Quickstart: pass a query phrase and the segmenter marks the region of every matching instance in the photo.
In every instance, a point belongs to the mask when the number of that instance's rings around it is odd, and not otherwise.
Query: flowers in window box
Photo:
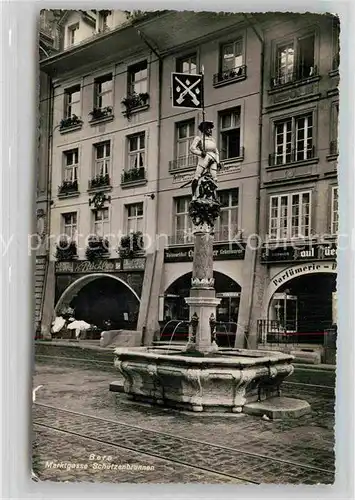
[[[126,116],[129,117],[132,111],[133,110],[142,106],[146,105],[148,101],[149,95],[148,93],[131,93],[133,94],[128,94],[127,97],[123,98],[121,102],[126,108]]]
[[[56,246],[56,250],[55,257],[58,261],[62,261],[71,260],[77,257],[77,247],[76,242],[66,236],[61,238],[60,239]]]
[[[127,170],[122,173],[121,178],[122,183],[132,182],[137,180],[141,180],[145,179],[145,169],[144,167],[140,167],[138,168],[134,168]]]
[[[77,180],[69,181],[65,181],[65,179],[60,187],[59,185],[58,192],[59,194],[74,193],[78,192],[78,182]]]
[[[109,243],[108,239],[101,236],[91,235],[88,240],[88,244],[86,250],[86,256],[87,260],[92,261],[103,258],[108,256],[109,250]]]
[[[73,114],[72,116],[62,119],[60,123],[60,130],[78,125],[82,124],[83,122],[77,115]]]
[[[108,107],[100,108],[95,108],[88,114],[92,116],[92,120],[98,120],[105,117],[113,115],[112,114],[112,106],[106,106]]]
[[[142,232],[138,231],[137,232],[133,232],[121,238],[119,250],[118,250],[121,257],[132,258],[136,254],[144,250],[144,243],[143,236]]]
[[[89,181],[89,188],[91,189],[100,187],[105,186],[109,186],[110,184],[110,179],[109,174],[100,174],[96,176]]]

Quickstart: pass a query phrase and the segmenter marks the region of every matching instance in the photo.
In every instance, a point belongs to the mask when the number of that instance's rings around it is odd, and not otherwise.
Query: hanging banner
[[[172,73],[172,107],[177,108],[202,109],[204,96],[203,75],[199,74]]]

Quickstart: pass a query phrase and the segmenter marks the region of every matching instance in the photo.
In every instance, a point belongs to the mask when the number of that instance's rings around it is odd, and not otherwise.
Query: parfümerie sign
[[[230,244],[226,244],[214,245],[213,252],[213,260],[240,260],[244,259],[245,255],[245,249],[246,245],[243,243],[234,243]],[[176,246],[165,249],[164,260],[165,263],[182,262],[193,262],[193,255],[194,251],[192,246]]]
[[[291,279],[295,278],[302,275],[316,273],[335,273],[337,268],[336,262],[322,263],[312,262],[312,263],[296,265],[282,272],[275,276],[272,280],[273,285],[278,288],[285,283]]]

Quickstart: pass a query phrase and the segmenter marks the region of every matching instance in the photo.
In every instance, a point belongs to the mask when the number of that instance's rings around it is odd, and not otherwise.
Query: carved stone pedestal
[[[185,299],[190,308],[190,314],[191,318],[195,313],[199,319],[196,330],[195,344],[196,350],[205,353],[218,351],[218,348],[215,342],[213,342],[210,322],[211,317],[216,315],[216,308],[221,299],[215,298],[215,290],[204,290],[192,289],[189,297]]]

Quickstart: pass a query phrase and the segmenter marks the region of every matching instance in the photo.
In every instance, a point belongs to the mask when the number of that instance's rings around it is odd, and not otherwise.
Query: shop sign
[[[145,258],[134,258],[130,259],[123,259],[123,263],[122,264],[123,270],[144,270],[145,268]]]
[[[173,176],[173,183],[187,182],[193,179],[194,174],[192,173],[178,173]]]
[[[261,259],[262,263],[290,262],[297,261],[330,260],[336,260],[337,256],[337,249],[336,245],[332,243],[333,244],[319,244],[296,246],[276,246],[274,247],[270,246],[262,248]]]
[[[244,259],[245,255],[245,250],[246,244],[242,243],[227,243],[223,244],[215,244],[213,250],[213,260],[240,260]],[[193,262],[193,257],[194,251],[193,246],[178,246],[165,249],[164,261],[165,263],[188,262]]]
[[[313,84],[303,85],[303,86],[288,90],[279,91],[274,93],[270,96],[270,100],[272,104],[277,104],[283,102],[288,101],[299,98],[308,96],[314,94],[318,91],[318,86]]]
[[[72,273],[76,274],[81,273],[106,272],[112,272],[121,270],[121,259],[99,259],[101,260],[89,261],[85,260],[81,261],[64,261],[56,262],[55,269],[55,273]]]

